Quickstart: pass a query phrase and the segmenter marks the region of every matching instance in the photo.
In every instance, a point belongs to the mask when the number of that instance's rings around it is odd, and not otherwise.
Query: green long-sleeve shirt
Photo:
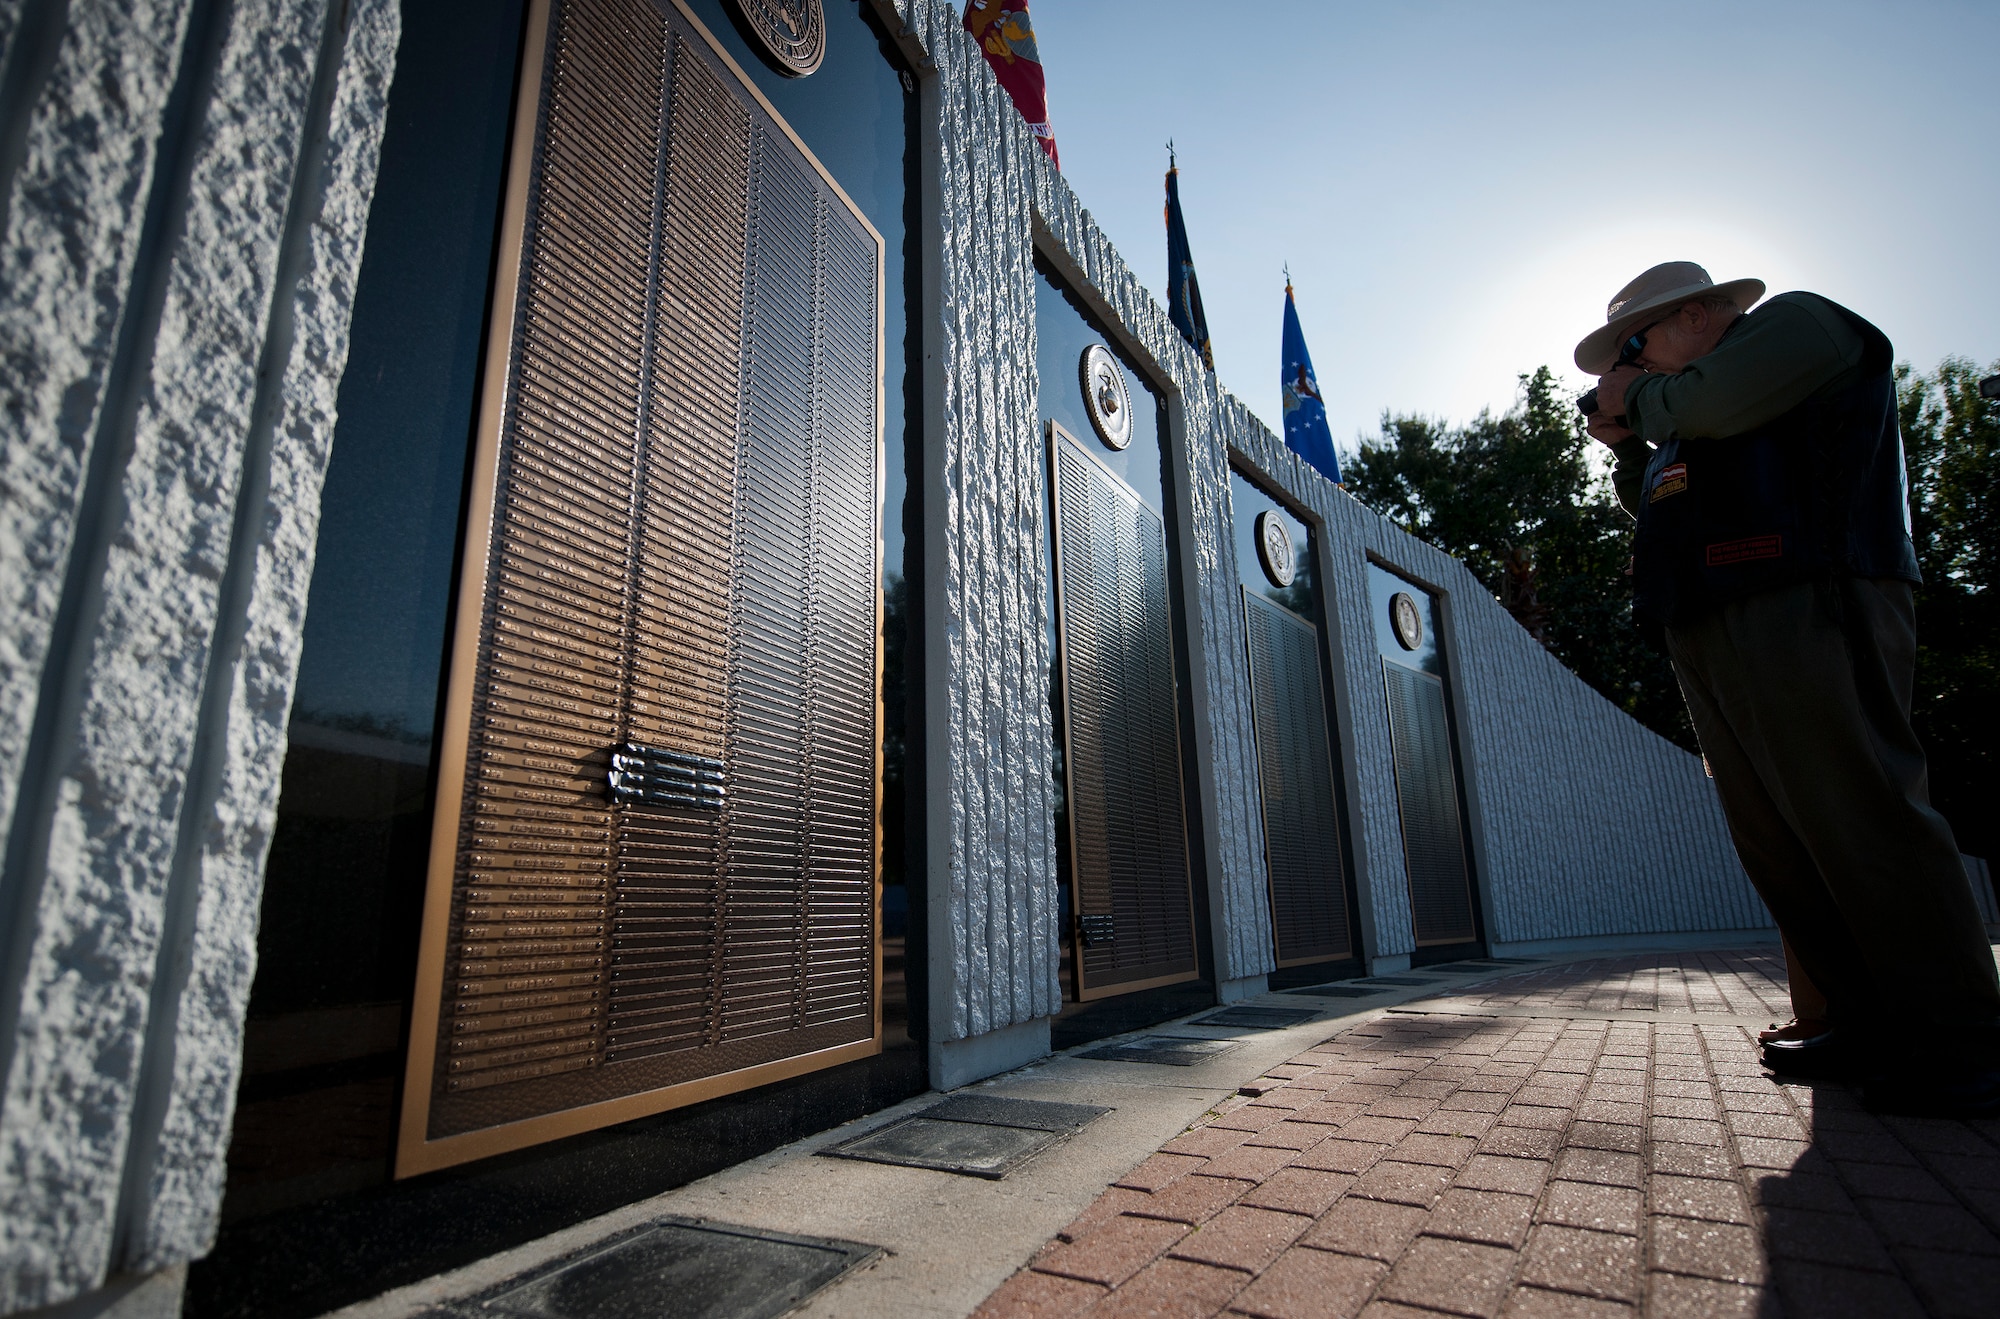
[[[1725,438],[1746,433],[1791,410],[1845,371],[1859,364],[1864,350],[1863,340],[1831,304],[1813,293],[1793,292],[1776,296],[1730,325],[1715,349],[1678,373],[1648,374],[1633,382],[1626,392],[1625,412],[1636,437],[1615,444],[1614,489],[1621,505],[1636,518],[1639,490],[1652,448],[1672,438]]]

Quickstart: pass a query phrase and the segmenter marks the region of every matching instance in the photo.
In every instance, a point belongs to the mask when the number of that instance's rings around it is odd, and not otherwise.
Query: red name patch
[[[1727,542],[1711,543],[1706,548],[1706,565],[1712,567],[1727,566],[1750,561],[1783,557],[1782,538],[1777,535],[1767,535]]]

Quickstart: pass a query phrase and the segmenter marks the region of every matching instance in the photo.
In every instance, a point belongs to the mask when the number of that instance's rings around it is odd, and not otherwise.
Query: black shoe
[[[1848,1041],[1833,1028],[1803,1039],[1774,1039],[1761,1044],[1761,1062],[1779,1076],[1803,1079],[1843,1079],[1853,1076],[1857,1069],[1855,1051],[1849,1047]]]
[[[1933,1066],[1868,1076],[1863,1088],[1863,1102],[1872,1111],[1906,1116],[1965,1119],[2000,1117],[2000,1067],[1941,1068]]]

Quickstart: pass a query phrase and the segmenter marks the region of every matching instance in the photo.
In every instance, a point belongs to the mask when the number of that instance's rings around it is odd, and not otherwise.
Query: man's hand
[[[1646,373],[1637,367],[1628,364],[1615,367],[1611,372],[1599,378],[1598,389],[1599,414],[1608,419],[1626,414],[1625,395],[1632,382],[1642,377]]]
[[[1589,415],[1586,422],[1586,430],[1592,437],[1609,446],[1613,446],[1635,435],[1633,430],[1617,424],[1613,416],[1602,412]]]
[[[1611,372],[1599,378],[1597,392],[1598,410],[1587,417],[1586,432],[1606,445],[1614,445],[1633,436],[1635,432],[1614,420],[1626,413],[1625,396],[1630,384],[1646,373],[1630,364],[1615,367]]]

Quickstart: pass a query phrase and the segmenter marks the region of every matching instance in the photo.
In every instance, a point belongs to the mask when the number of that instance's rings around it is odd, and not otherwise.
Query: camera
[[[1614,369],[1630,365],[1643,353],[1647,342],[1645,332],[1640,330],[1628,337],[1622,345]],[[1598,390],[1593,388],[1578,398],[1577,405],[1580,412],[1586,416],[1596,413],[1598,409]],[[1613,419],[1623,425],[1623,416]]]
[[[1988,399],[2000,399],[2000,374],[1984,378],[1980,381],[1979,390],[1981,397]]]

